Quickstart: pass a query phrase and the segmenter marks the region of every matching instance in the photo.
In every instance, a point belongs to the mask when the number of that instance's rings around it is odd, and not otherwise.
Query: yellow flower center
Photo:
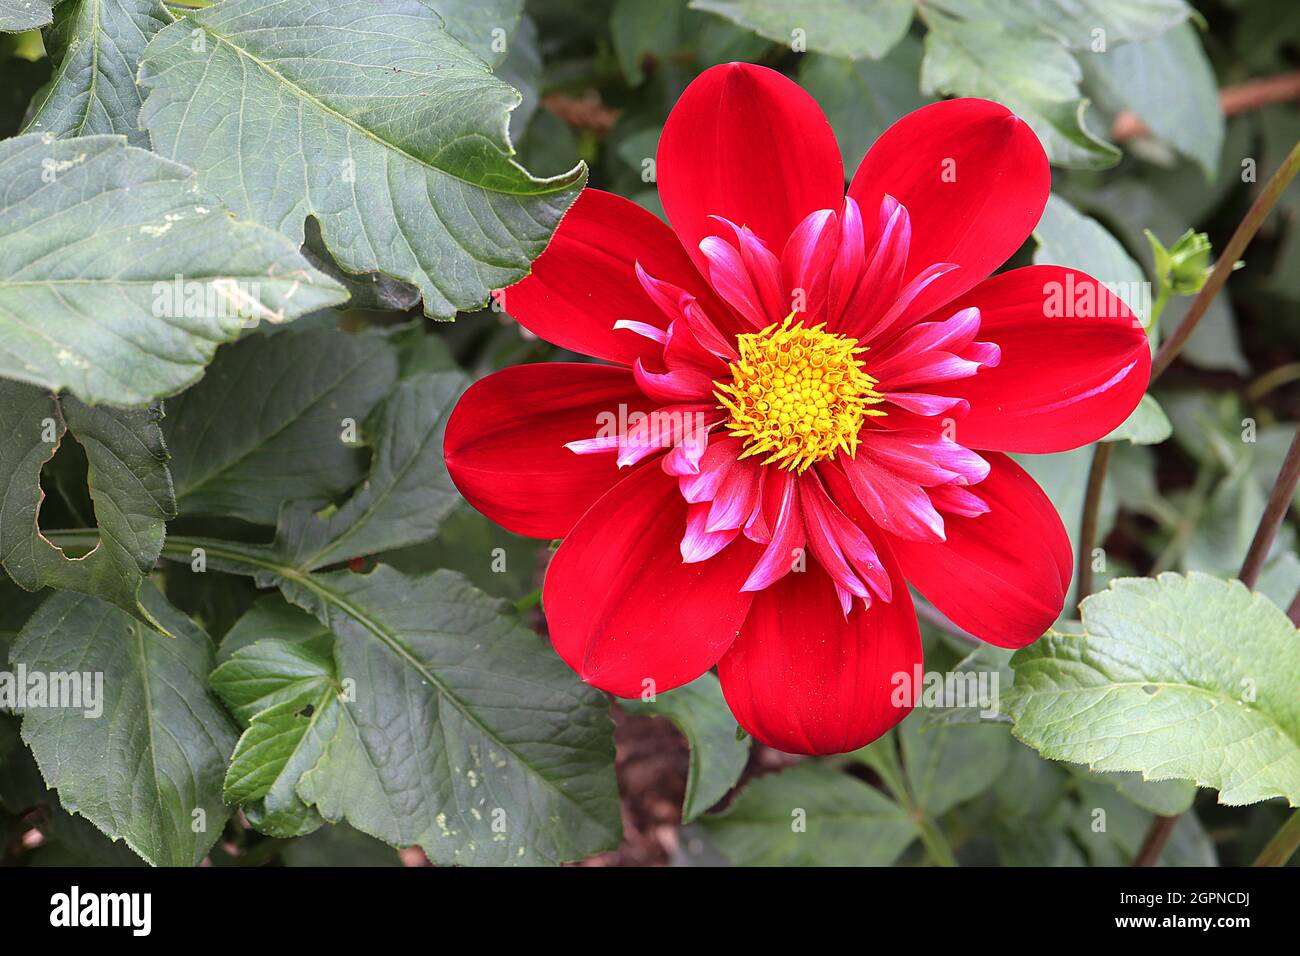
[[[855,456],[859,432],[866,416],[882,416],[886,413],[869,407],[883,401],[876,379],[865,373],[857,356],[868,349],[857,347],[857,340],[824,331],[824,323],[811,328],[793,324],[793,314],[757,333],[738,335],[739,361],[731,364],[732,382],[716,384],[715,395],[730,415],[729,433],[744,440],[744,457],[767,453],[763,464],[775,463],[782,468],[803,472],[818,460],[829,459],[839,451]]]

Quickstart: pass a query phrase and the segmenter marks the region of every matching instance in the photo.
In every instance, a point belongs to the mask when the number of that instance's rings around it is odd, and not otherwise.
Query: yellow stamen
[[[715,396],[730,415],[729,433],[744,440],[743,458],[767,453],[763,463],[802,473],[816,461],[833,457],[839,450],[853,458],[864,418],[886,413],[869,407],[884,401],[875,379],[862,370],[864,363],[856,357],[868,349],[857,347],[857,340],[824,331],[824,323],[811,328],[793,324],[795,313],[757,333],[738,335],[739,360],[731,365],[732,382],[716,384]]]

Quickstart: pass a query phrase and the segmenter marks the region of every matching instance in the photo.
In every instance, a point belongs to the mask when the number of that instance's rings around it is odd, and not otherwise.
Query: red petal
[[[1050,191],[1050,171],[1044,150],[1029,126],[1000,104],[980,99],[955,99],[932,104],[908,114],[886,130],[865,155],[849,187],[849,194],[859,203],[869,224],[884,195],[895,197],[910,213],[912,236],[905,277],[910,279],[934,263],[953,263],[961,267],[938,278],[921,293],[907,314],[920,316],[980,283],[1017,250],[1038,222]]]
[[[697,297],[709,316],[727,313],[686,256],[672,230],[656,216],[627,199],[595,189],[585,189],[567,213],[546,250],[534,264],[532,274],[504,292],[504,309],[524,326],[548,342],[573,351],[629,366],[638,356],[657,359],[662,350],[654,342],[630,330],[614,330],[615,321],[624,320],[666,328],[669,319],[642,287],[634,271],[637,263],[653,278],[669,282]]]
[[[575,526],[554,557],[546,575],[543,600],[552,640],[559,655],[588,683],[621,697],[639,697],[648,687],[660,693],[695,679],[718,660],[735,639],[754,596],[739,590],[758,554],[758,548],[741,537],[709,560],[690,564],[683,563],[679,547],[686,528],[686,507],[674,479],[655,466],[639,469],[601,498]]]
[[[1003,454],[986,454],[991,468],[988,478],[970,489],[988,504],[990,512],[972,518],[950,513],[943,518],[947,538],[944,543],[927,543],[891,538],[890,543],[907,579],[957,626],[994,645],[1013,648],[1025,646],[1038,638],[1060,616],[1073,571],[1073,557],[1069,538],[1049,499],[1026,472]]]
[[[756,596],[739,638],[719,663],[719,675],[728,705],[741,725],[759,741],[783,751],[808,754],[829,754],[857,750],[883,734],[908,714],[911,705],[898,706],[892,701],[895,675],[905,673],[910,678],[922,662],[922,648],[910,596],[892,556],[883,547],[879,550],[893,582],[891,603],[877,600],[866,611],[859,600],[845,618],[830,578],[812,561],[805,572],[790,574]]]
[[[773,250],[781,250],[796,225],[808,214],[819,209],[840,209],[844,197],[844,175],[841,157],[832,129],[815,101],[792,81],[771,69],[743,63],[731,63],[710,68],[691,83],[671,111],[659,142],[656,167],[660,198],[680,240],[704,275],[708,264],[697,246],[708,235],[725,235],[726,226],[708,216],[719,216],[752,230]]]
[[[1149,382],[1151,358],[1147,336],[1127,306],[1092,277],[1054,264],[1016,269],[991,278],[942,311],[978,306],[981,316],[979,336],[1000,346],[1002,363],[992,368],[986,367],[970,378],[934,386],[936,392],[969,400],[971,412],[957,424],[955,438],[965,446],[1018,452],[1047,453],[1072,449],[1101,438],[1123,422],[1139,402]],[[1062,300],[1074,304],[1064,316],[1055,309]]]
[[[628,370],[604,365],[569,363],[544,363],[510,367],[478,381],[462,396],[449,418],[443,450],[451,477],[463,496],[481,513],[515,533],[538,538],[564,537],[590,505],[628,472],[617,470],[615,453],[579,455],[563,446],[568,442],[593,438],[602,427],[601,414],[618,416],[621,404],[629,411],[650,412],[654,406],[641,393]]]

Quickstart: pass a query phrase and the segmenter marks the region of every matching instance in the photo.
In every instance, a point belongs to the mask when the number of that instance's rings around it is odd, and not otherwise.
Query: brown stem
[[[1153,364],[1151,378],[1152,383],[1165,371],[1181,350],[1215,297],[1225,284],[1237,261],[1300,168],[1300,142],[1297,142],[1283,163],[1266,184],[1222,251],[1207,282],[1196,297],[1179,325],[1158,351]]]
[[[1106,473],[1113,450],[1113,442],[1102,441],[1097,443],[1089,472],[1078,544],[1078,584],[1076,598],[1079,603],[1093,592],[1093,577],[1091,553],[1096,543],[1100,508]]]
[[[1240,572],[1239,579],[1249,588],[1254,588],[1279,528],[1289,509],[1300,481],[1300,427],[1297,428]]]
[[[1157,816],[1151,825],[1143,844],[1133,862],[1134,867],[1151,867],[1155,866],[1179,818],[1178,816]]]
[[[1300,590],[1298,590],[1288,608],[1287,613],[1289,618],[1293,624],[1300,628]]]
[[[1271,104],[1300,98],[1300,71],[1293,71],[1275,76],[1250,80],[1224,88],[1219,92],[1220,107],[1225,117],[1251,111]],[[1123,142],[1150,133],[1149,128],[1130,110],[1125,110],[1116,117],[1111,129],[1111,139],[1116,142]]]

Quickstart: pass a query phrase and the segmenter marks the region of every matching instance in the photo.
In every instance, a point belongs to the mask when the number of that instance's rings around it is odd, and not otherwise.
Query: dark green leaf
[[[102,715],[82,707],[27,707],[23,712],[22,738],[30,745],[44,777],[68,811],[84,816],[113,840],[122,839],[145,860],[155,865],[197,866],[220,835],[229,811],[222,801],[222,779],[236,736],[227,716],[208,691],[207,676],[213,666],[209,638],[150,587],[142,595],[147,608],[175,637],[164,637],[99,599],[63,592],[53,594],[28,623],[11,649],[11,662],[32,672],[102,674]]]
[[[52,586],[101,597],[155,627],[159,626],[139,601],[141,583],[160,555],[167,519],[175,515],[175,501],[157,409],[127,410],[107,407],[89,408],[69,395],[60,400],[40,388],[0,379],[0,430],[7,436],[5,454],[0,460],[0,560],[14,581],[29,592]],[[43,464],[52,458],[69,429],[85,452],[89,464],[88,481],[100,532],[97,544],[88,554],[71,560],[40,531],[38,521],[43,492],[39,483]]]
[[[301,245],[306,215],[318,218],[325,244],[341,267],[351,273],[381,272],[420,287],[428,315],[447,318],[485,303],[491,290],[509,285],[525,275],[586,179],[583,166],[553,179],[538,180],[513,161],[507,126],[520,94],[492,76],[486,64],[441,27],[437,14],[417,0],[287,0],[268,6],[260,0],[229,0],[190,14],[160,33],[145,51],[139,79],[148,93],[140,116],[160,153],[197,167],[202,184],[223,197],[233,210],[275,228]]]
[[[149,39],[174,19],[158,0],[64,0],[57,8],[53,27],[45,33],[45,44],[54,65],[54,77],[33,103],[33,113],[23,131],[49,133],[59,136],[118,134],[126,136],[131,145],[149,149],[149,136],[138,124],[141,95],[135,81],[140,57]]]
[[[0,201],[0,376],[59,390],[67,388],[85,402],[136,406],[175,392],[199,378],[220,342],[233,340],[251,322],[285,320],[342,300],[342,288],[308,266],[293,244],[262,226],[233,220],[197,189],[191,172],[111,135],[53,141],[39,133],[0,142],[0,180],[6,187]]]
[[[178,502],[182,513],[230,515],[255,523],[274,524],[285,501],[295,501],[310,509],[322,506],[356,484],[364,475],[365,457],[360,445],[360,427],[397,378],[397,361],[393,349],[378,335],[348,335],[326,330],[312,330],[283,336],[247,338],[219,351],[205,379],[168,404],[164,429],[172,455]]]
[[[811,761],[752,781],[724,814],[702,817],[699,822],[726,857],[738,865],[781,866],[886,866],[894,863],[918,833],[913,819],[896,803],[864,782]]]

